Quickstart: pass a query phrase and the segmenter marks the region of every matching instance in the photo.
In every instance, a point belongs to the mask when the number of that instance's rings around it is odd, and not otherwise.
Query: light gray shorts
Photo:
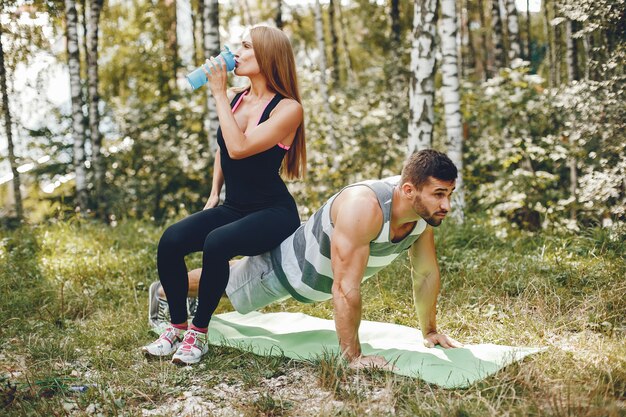
[[[232,304],[239,313],[244,314],[251,312],[266,306],[274,302],[280,301],[290,298],[290,294],[279,281],[274,272],[271,260],[270,253],[267,252],[260,255],[247,257],[235,262],[230,268],[230,275],[228,284],[226,288],[226,293]]]

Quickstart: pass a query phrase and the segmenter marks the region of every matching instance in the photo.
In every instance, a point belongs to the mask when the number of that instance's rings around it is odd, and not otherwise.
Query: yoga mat
[[[444,349],[440,347],[428,348],[424,347],[421,332],[416,329],[401,325],[362,320],[359,331],[363,355],[381,355],[395,365],[394,373],[405,376],[419,378],[427,382],[446,388],[462,388],[493,374],[502,368],[531,354],[539,352],[546,348],[517,347],[489,344],[466,345],[462,348]],[[210,344],[233,347],[264,356],[284,356],[294,359],[313,359],[325,353],[339,353],[339,348],[335,328],[334,321],[317,318],[300,313],[262,313],[254,312],[243,315],[236,312],[215,315],[211,320],[209,330]]]

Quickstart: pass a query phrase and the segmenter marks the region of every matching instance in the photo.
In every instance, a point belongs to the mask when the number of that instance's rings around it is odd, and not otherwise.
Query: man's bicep
[[[372,211],[367,205],[352,204],[352,202],[344,202],[336,214],[334,230],[331,241],[331,260],[335,280],[341,281],[345,279],[358,280],[359,284],[365,270],[369,256],[369,244],[380,225],[377,224],[377,213]]]

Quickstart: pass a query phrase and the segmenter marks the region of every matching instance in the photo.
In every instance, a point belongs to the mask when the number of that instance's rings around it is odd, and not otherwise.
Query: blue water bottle
[[[194,90],[200,87],[205,84],[208,80],[202,68],[204,67],[210,73],[210,67],[205,63],[190,73],[186,76],[191,86]],[[224,50],[220,54],[219,56],[222,56],[226,64],[227,71],[232,71],[235,67],[235,57],[227,46],[224,46]]]

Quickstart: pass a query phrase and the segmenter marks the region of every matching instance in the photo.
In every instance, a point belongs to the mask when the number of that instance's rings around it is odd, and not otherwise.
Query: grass
[[[0,414],[9,416],[102,415],[243,415],[247,416],[360,415],[474,416],[495,415],[626,416],[626,273],[624,236],[612,238],[606,230],[591,229],[576,236],[548,235],[529,236],[511,231],[505,241],[470,219],[464,227],[446,224],[435,232],[443,282],[437,315],[441,330],[466,343],[492,343],[549,347],[546,352],[531,357],[465,389],[447,390],[416,380],[374,370],[355,372],[330,354],[305,363],[278,357],[260,357],[230,348],[213,346],[199,367],[181,368],[164,361],[144,361],[137,348],[151,339],[146,323],[147,287],[156,277],[155,250],[162,228],[143,222],[123,222],[114,228],[78,220],[0,231],[0,392]],[[407,261],[404,257],[363,285],[363,318],[415,326]],[[270,306],[266,311],[298,311],[324,318],[332,318],[332,303],[305,305],[289,301]],[[193,255],[188,263],[190,268],[198,266],[201,258]],[[231,310],[229,302],[223,298],[218,312]]]

